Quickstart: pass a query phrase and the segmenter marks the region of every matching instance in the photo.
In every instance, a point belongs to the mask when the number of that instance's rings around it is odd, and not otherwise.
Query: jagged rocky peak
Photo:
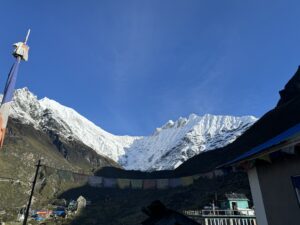
[[[42,114],[42,109],[40,104],[36,96],[32,93],[31,93],[27,87],[25,87],[21,89],[17,89],[14,93],[14,97],[13,100],[11,116],[19,119],[23,122],[26,123],[30,123],[36,126],[37,126],[39,121],[38,121]]]
[[[178,128],[181,127],[185,126],[187,124],[188,120],[187,118],[180,117],[177,122],[177,126]]]
[[[164,129],[173,128],[175,124],[174,121],[170,120],[166,123],[166,124],[161,127],[161,129]]]
[[[154,170],[169,169],[173,169],[177,167],[186,160],[202,152],[222,147],[232,142],[254,123],[257,119],[252,116],[235,117],[233,116],[219,116],[208,114],[201,116],[197,116],[196,114],[192,114],[187,118],[180,117],[177,121],[170,120],[160,128],[157,128],[153,136],[144,137],[135,141],[121,158],[119,162],[128,169]]]
[[[174,122],[173,120],[169,120],[167,123],[160,127],[155,129],[154,135],[158,135],[162,130],[166,130],[172,128],[177,128],[184,127],[187,123],[190,120],[187,118],[183,117],[179,117],[179,119]],[[194,115],[196,116],[195,113]]]
[[[100,155],[106,156],[114,160],[127,169],[142,170],[150,170],[171,169],[175,168],[191,157],[202,152],[221,147],[232,142],[254,123],[257,119],[252,116],[235,117],[233,116],[219,116],[207,114],[203,116],[192,114],[187,117],[181,117],[175,121],[170,120],[160,128],[157,128],[153,135],[143,137],[141,136],[120,136],[114,135],[104,130],[87,119],[71,108],[64,106],[57,102],[48,98],[39,99],[26,88],[22,88],[15,91],[14,101],[12,105],[11,116],[18,119],[21,123],[30,124],[36,129],[56,135],[61,139],[78,141],[91,148]]]

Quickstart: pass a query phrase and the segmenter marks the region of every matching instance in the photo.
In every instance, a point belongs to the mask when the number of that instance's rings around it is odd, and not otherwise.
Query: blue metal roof
[[[286,141],[298,135],[300,135],[300,123],[292,127],[280,134],[270,139],[262,144],[255,147],[229,162],[223,165],[223,166],[232,164],[262,152],[267,149],[271,147],[281,143],[284,141]]]

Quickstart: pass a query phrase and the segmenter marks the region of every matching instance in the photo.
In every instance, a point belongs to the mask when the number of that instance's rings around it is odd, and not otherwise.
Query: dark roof
[[[212,170],[228,163],[236,162],[252,155],[254,155],[280,143],[284,142],[295,135],[299,135],[300,127],[300,66],[295,74],[280,93],[281,97],[276,107],[268,112],[263,116],[241,136],[232,143],[222,148],[197,155],[184,163],[179,167],[177,168],[177,172],[183,174],[189,173],[189,171],[198,172],[202,172]]]
[[[149,206],[142,209],[142,210],[145,214],[149,216],[150,217],[141,223],[143,225],[198,225],[200,224],[191,219],[173,210],[166,208],[160,201],[156,200],[156,201],[152,202]]]
[[[230,200],[248,200],[248,199],[245,194],[237,193],[227,193],[224,195],[225,199]]]
[[[263,152],[267,149],[273,146],[275,146],[283,142],[293,138],[300,135],[300,124],[298,124],[274,137],[260,145],[255,147],[239,156],[232,160],[226,163],[225,165],[228,165],[233,164],[240,161]]]

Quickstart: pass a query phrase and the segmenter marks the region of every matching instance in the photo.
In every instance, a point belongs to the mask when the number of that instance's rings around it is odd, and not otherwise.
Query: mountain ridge
[[[257,119],[252,116],[219,116],[208,114],[201,116],[192,113],[188,118],[181,117],[175,121],[170,120],[162,126],[154,131],[152,135],[148,136],[120,136],[114,135],[104,130],[87,119],[74,110],[46,97],[39,100],[27,87],[15,90],[14,100],[12,106],[11,117],[15,118],[26,124],[30,124],[36,129],[54,133],[66,140],[78,140],[95,151],[100,155],[108,157],[117,162],[126,169],[148,171],[170,169],[174,169],[188,159],[202,152],[225,146],[232,142],[253,124]]]

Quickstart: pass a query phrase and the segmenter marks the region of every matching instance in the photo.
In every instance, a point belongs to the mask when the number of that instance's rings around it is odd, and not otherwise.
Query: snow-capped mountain
[[[192,114],[187,118],[180,118],[174,122],[171,120],[161,127],[156,129],[155,133],[151,136],[135,140],[126,153],[120,160],[121,164],[125,166],[125,168],[130,169],[142,168],[144,170],[151,170],[174,169],[188,159],[202,152],[222,147],[232,142],[254,123],[257,119],[252,116],[235,117],[231,116],[218,116],[207,114],[203,116],[199,116]]]
[[[235,117],[231,116],[221,116],[209,115],[199,116],[192,114],[187,118],[180,118],[174,122],[170,120],[162,128],[157,128],[153,135],[144,137],[138,136],[119,136],[108,133],[81,115],[71,108],[64,106],[53,100],[47,98],[39,99],[26,88],[16,90],[11,112],[11,117],[18,119],[21,123],[32,125],[36,129],[57,134],[59,137],[69,141],[75,140],[79,141],[95,150],[98,154],[106,156],[116,161],[126,169],[143,170],[151,170],[172,169],[177,167],[182,163],[193,156],[202,152],[224,146],[232,142],[254,123],[257,119],[252,116]]]
[[[120,156],[125,154],[125,148],[129,148],[133,141],[140,137],[122,136],[115,136],[105,131],[72,109],[64,106],[53,100],[46,98],[38,100],[37,97],[26,88],[15,90],[11,113],[11,117],[15,118],[26,124],[32,124],[37,129],[54,132],[54,133],[67,140],[76,139],[95,150],[98,154],[106,156],[117,162]]]

